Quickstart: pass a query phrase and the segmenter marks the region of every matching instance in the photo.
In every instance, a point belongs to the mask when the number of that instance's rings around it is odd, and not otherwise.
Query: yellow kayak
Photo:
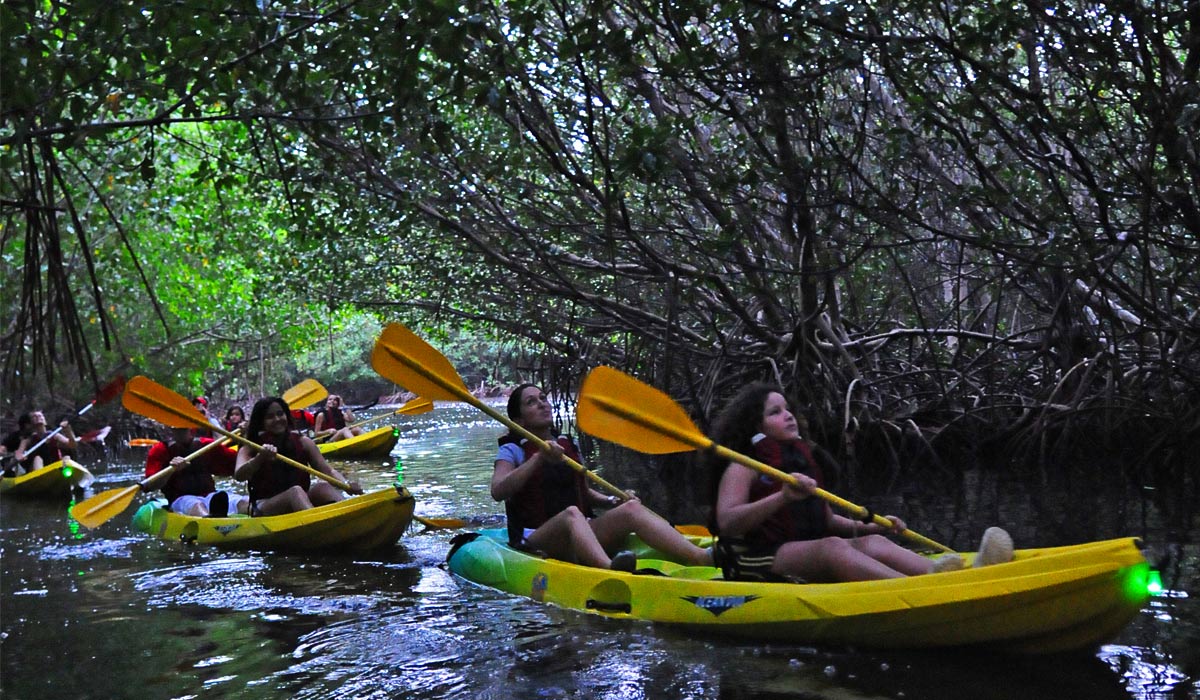
[[[398,440],[399,431],[393,426],[384,426],[348,439],[334,442],[318,443],[319,450],[326,458],[343,459],[380,459],[388,456]]]
[[[664,560],[632,539],[630,545],[639,555],[637,574],[598,569],[537,557],[508,547],[504,530],[491,530],[457,537],[448,556],[449,570],[467,580],[540,601],[605,617],[665,623],[704,633],[730,635],[764,641],[901,649],[972,646],[1027,653],[1046,653],[1091,649],[1112,638],[1136,616],[1148,599],[1150,569],[1134,537],[1062,547],[1019,550],[1011,563],[891,580],[828,584],[803,584],[724,581],[718,568],[686,567]],[[646,575],[650,568],[663,575]]]
[[[74,488],[85,489],[94,481],[94,476],[85,468],[70,458],[66,458],[42,468],[16,477],[8,477],[0,478],[0,493],[13,496],[32,497],[52,497],[69,495]]]
[[[390,546],[400,538],[411,522],[416,501],[405,487],[398,485],[307,510],[275,516],[193,517],[168,511],[162,500],[149,501],[134,514],[133,523],[136,529],[168,541],[182,541],[222,547],[273,550],[308,551],[333,549],[361,551]]]

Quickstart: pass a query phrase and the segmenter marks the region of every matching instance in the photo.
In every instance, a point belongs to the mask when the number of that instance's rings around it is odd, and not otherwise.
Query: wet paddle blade
[[[712,444],[680,406],[664,393],[614,368],[599,366],[591,371],[582,385],[577,412],[577,421],[580,429],[596,437],[648,454],[664,454],[707,448]]]
[[[118,489],[111,489],[95,495],[72,506],[70,510],[70,516],[89,529],[93,529],[126,510],[140,490],[138,484]]]
[[[152,438],[130,438],[127,443],[129,447],[147,447],[152,446],[160,441]]]
[[[423,525],[428,529],[460,529],[468,526],[467,521],[459,518],[427,518],[420,516],[414,516],[415,520]]]
[[[432,411],[434,407],[433,402],[422,397],[417,397],[406,403],[394,412],[398,414],[409,415],[418,415]]]
[[[428,400],[464,401],[470,399],[471,395],[462,379],[449,361],[442,354],[401,324],[394,323],[388,325],[378,338],[371,357],[372,366],[380,375]]]
[[[702,537],[711,537],[712,535],[711,531],[705,526],[697,524],[682,524],[674,526],[675,530],[684,535]]]
[[[308,378],[295,385],[284,392],[281,397],[287,403],[289,408],[295,410],[306,408],[328,397],[328,390],[315,379]]]
[[[128,410],[168,426],[177,428],[204,427],[209,426],[209,422],[192,404],[188,399],[154,382],[148,378],[140,375],[130,380],[126,385],[122,400],[123,406]]]

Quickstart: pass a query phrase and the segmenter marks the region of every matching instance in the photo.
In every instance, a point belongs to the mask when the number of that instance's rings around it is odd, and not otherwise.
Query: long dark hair
[[[253,442],[262,443],[261,436],[267,411],[273,403],[278,403],[282,408],[287,421],[287,429],[290,433],[294,428],[291,412],[286,401],[279,397],[267,397],[258,400],[253,406],[246,431],[247,438]]]
[[[754,451],[751,438],[761,430],[764,406],[767,398],[771,393],[784,393],[777,385],[760,382],[756,382],[743,387],[726,405],[715,421],[713,432],[714,440],[717,444],[746,455],[753,455]],[[711,455],[708,459],[709,500],[713,508],[713,520],[715,521],[716,504],[720,481],[729,462]]]

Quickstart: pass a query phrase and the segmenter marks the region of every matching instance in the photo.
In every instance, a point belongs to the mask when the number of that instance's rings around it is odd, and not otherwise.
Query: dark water
[[[1015,699],[1194,698],[1200,695],[1200,605],[1196,603],[1198,550],[1185,535],[1161,536],[1131,524],[1131,531],[1176,552],[1165,578],[1169,593],[1154,600],[1118,639],[1091,655],[1066,658],[1010,658],[972,653],[877,653],[704,639],[645,624],[599,619],[526,601],[454,579],[442,565],[452,531],[412,532],[391,550],[365,556],[293,555],[194,548],[147,538],[129,526],[135,506],[95,531],[81,529],[66,518],[68,504],[0,499],[0,695],[9,700],[48,698],[771,698]],[[403,434],[394,454],[403,457],[404,481],[417,497],[419,515],[471,516],[490,526],[500,510],[486,492],[498,426],[470,407],[439,407],[434,413],[398,420]],[[140,476],[144,452],[124,451],[93,465],[96,492],[134,483]],[[390,464],[337,463],[367,487],[383,487],[396,478]]]

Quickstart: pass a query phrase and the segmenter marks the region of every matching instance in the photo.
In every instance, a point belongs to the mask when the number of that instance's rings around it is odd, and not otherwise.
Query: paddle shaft
[[[411,360],[405,352],[391,352],[391,354],[414,371],[466,402],[471,404],[510,429],[545,450],[549,443],[486,404],[473,395],[465,387],[456,385],[418,363]],[[578,462],[564,455],[563,459],[568,465],[624,501],[632,499],[627,493],[604,479]]]
[[[263,450],[262,446],[219,426],[212,425],[198,414],[190,415],[167,404],[155,397],[142,394],[141,399],[157,407],[194,424],[199,427],[207,427],[214,431],[243,445],[259,451]],[[276,454],[275,458],[280,460],[289,465],[302,470],[342,489],[347,492],[351,491],[351,487],[346,483],[322,472],[281,454]]]
[[[624,406],[604,396],[590,396],[590,400],[602,406],[608,411],[625,419],[648,427],[701,450],[708,450],[725,460],[741,464],[786,484],[800,486],[799,482],[791,475],[762,462],[717,444],[705,436],[682,429],[672,423],[661,420],[654,416],[629,410]],[[828,503],[854,515],[860,520],[873,522],[890,530],[894,526],[891,521],[863,507],[841,498],[821,488],[815,488],[811,493]],[[917,544],[946,552],[953,550],[918,533],[905,529],[898,534]]]

